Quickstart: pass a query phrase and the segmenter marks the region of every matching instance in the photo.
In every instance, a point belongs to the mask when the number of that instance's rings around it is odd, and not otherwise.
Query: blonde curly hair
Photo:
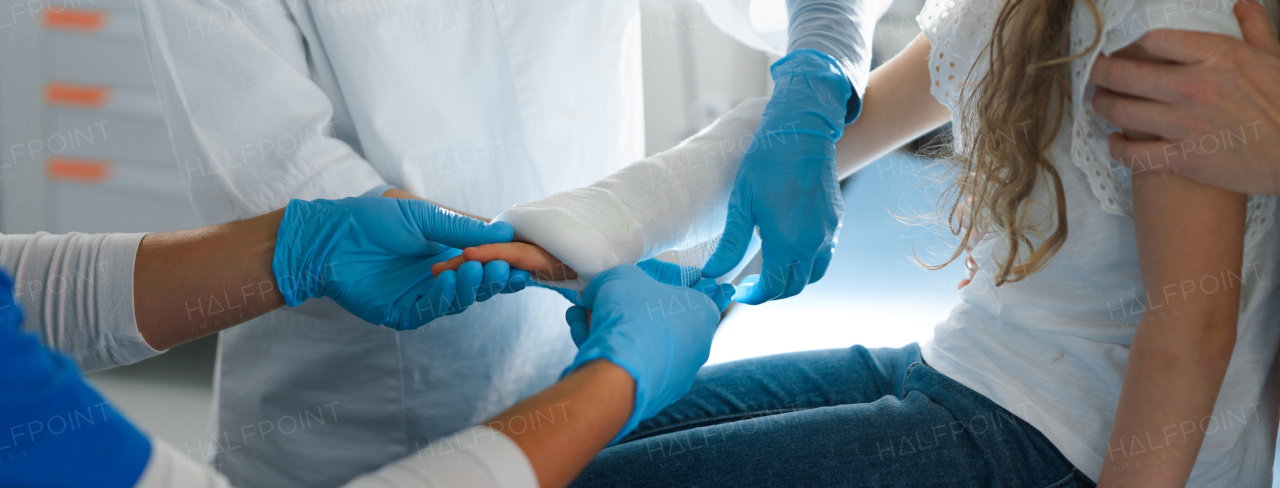
[[[988,233],[1003,238],[1009,246],[1006,255],[996,259],[995,285],[1018,281],[1045,267],[1066,240],[1068,229],[1065,196],[1060,175],[1046,154],[1062,124],[1066,107],[1070,106],[1069,62],[1093,51],[1102,38],[1102,19],[1095,0],[1078,0],[1092,15],[1098,28],[1092,44],[1080,53],[1070,54],[1070,17],[1077,0],[1010,0],[1001,8],[990,40],[979,59],[989,67],[981,79],[973,80],[975,70],[966,77],[960,96],[963,117],[959,117],[958,142],[951,158],[956,163],[954,181],[939,203],[947,219],[949,230],[961,240],[944,263],[926,266],[935,270],[955,261]],[[1044,239],[1038,239],[1047,229],[1042,217],[1033,211],[1031,197],[1039,184],[1047,184],[1054,195],[1048,209],[1053,230]]]

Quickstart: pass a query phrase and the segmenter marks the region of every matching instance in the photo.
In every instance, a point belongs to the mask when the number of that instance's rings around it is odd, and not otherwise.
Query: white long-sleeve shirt
[[[409,456],[348,482],[342,488],[389,488],[412,487],[436,488],[457,487],[497,488],[538,487],[537,479],[523,452],[506,436],[485,426],[475,426],[434,442],[414,455]],[[153,439],[151,456],[136,488],[228,488],[232,487],[225,477],[208,465],[191,459],[165,442]]]
[[[13,276],[15,297],[28,316],[24,328],[37,333],[45,345],[70,356],[83,371],[95,371],[136,362],[162,353],[148,345],[137,328],[133,291],[136,253],[144,234],[78,234],[56,235],[40,233],[32,235],[0,235],[0,267]],[[500,488],[537,487],[536,476],[522,450],[504,434],[485,426],[477,426],[434,441],[420,451],[348,482],[346,488],[441,487],[490,487]],[[152,452],[137,488],[226,488],[232,485],[212,467],[188,457],[164,441],[152,438]]]

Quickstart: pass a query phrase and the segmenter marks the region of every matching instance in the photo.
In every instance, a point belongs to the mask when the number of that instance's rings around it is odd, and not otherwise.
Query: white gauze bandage
[[[495,218],[513,225],[516,240],[537,244],[578,273],[578,279],[544,284],[581,291],[595,275],[618,264],[633,263],[674,251],[674,261],[683,266],[702,266],[713,251],[726,222],[728,201],[740,162],[760,121],[767,99],[762,97],[745,101],[703,130],[668,150],[636,162],[589,186],[558,193],[508,209]],[[686,275],[687,286],[695,278]]]

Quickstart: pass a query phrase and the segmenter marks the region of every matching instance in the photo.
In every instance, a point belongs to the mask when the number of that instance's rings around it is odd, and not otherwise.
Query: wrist
[[[252,220],[254,226],[250,231],[251,238],[250,253],[254,258],[258,270],[255,275],[260,278],[267,277],[275,278],[273,267],[280,228],[284,214],[284,209],[280,209],[256,218]]]
[[[309,299],[321,296],[322,275],[326,251],[335,240],[345,219],[332,215],[328,211],[334,202],[326,200],[307,201],[295,199],[290,201],[282,212],[274,244],[271,269],[276,280],[277,288],[283,297],[287,306],[297,306]]]
[[[774,64],[770,70],[774,83],[772,100],[786,100],[788,105],[801,105],[804,110],[792,112],[814,114],[824,122],[831,125],[838,135],[846,124],[852,121],[860,110],[860,100],[853,91],[852,84],[837,61],[827,54],[811,49],[800,49],[792,52]]]
[[[383,184],[376,186],[365,192],[360,195],[362,197],[370,197],[385,196],[386,193],[392,190],[396,190],[397,188],[389,184]]]
[[[630,390],[632,394],[631,409],[625,423],[611,442],[616,442],[636,428],[642,420],[658,412],[648,412],[649,408],[646,404],[651,396],[644,384],[640,371],[627,361],[619,359],[617,355],[592,346],[590,338],[582,347],[580,352],[571,365],[562,376],[563,378],[584,372],[590,369],[620,372],[629,379]]]

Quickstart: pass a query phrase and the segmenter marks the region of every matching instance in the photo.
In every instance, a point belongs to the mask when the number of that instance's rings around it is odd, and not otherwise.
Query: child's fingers
[[[448,260],[439,262],[434,264],[431,269],[433,276],[438,276],[445,271],[451,270],[455,271],[468,260],[462,255],[458,255]]]
[[[538,246],[526,243],[513,242],[509,243],[488,244],[464,249],[462,256],[467,260],[486,262],[497,260],[502,260],[508,262],[512,268],[528,271],[541,281],[558,281],[578,278],[576,272],[566,266],[552,255]]]

